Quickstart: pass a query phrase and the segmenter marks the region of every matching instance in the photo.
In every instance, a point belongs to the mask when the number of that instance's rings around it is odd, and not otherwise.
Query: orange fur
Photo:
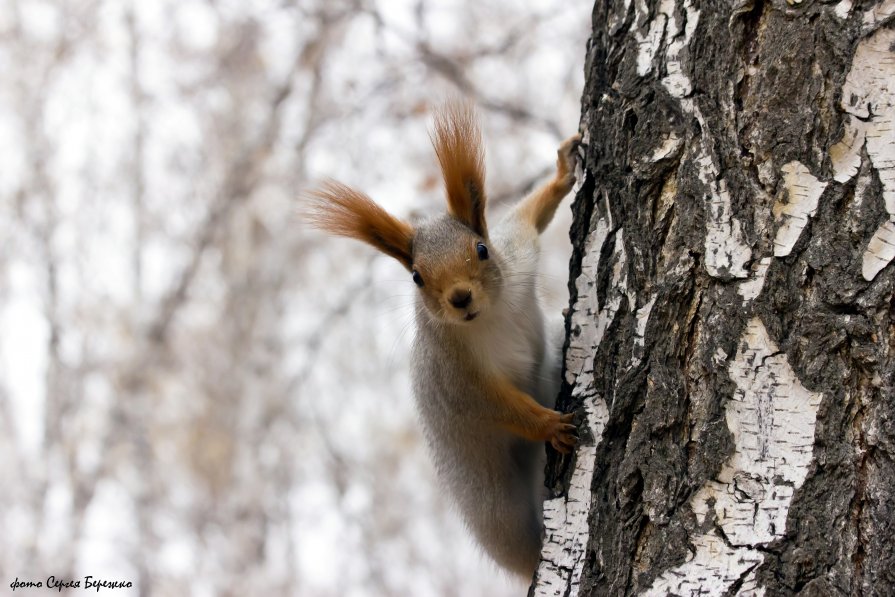
[[[309,192],[310,205],[307,214],[309,221],[316,227],[337,235],[358,239],[399,260],[408,270],[412,268],[412,248],[414,231],[411,225],[390,215],[365,194],[335,181],[327,181],[319,188]]]
[[[507,379],[500,378],[490,381],[488,396],[496,406],[497,423],[506,430],[520,437],[533,441],[549,441],[555,450],[567,454],[576,443],[575,431],[576,427],[572,424],[573,414],[563,414],[541,405]]]
[[[525,203],[520,207],[520,214],[528,221],[541,233],[552,220],[560,201],[568,194],[570,187],[558,181],[553,180],[542,187],[527,199]]]
[[[537,229],[538,233],[542,233],[552,220],[559,204],[572,188],[575,181],[575,156],[580,139],[578,134],[566,140],[558,150],[557,169],[554,178],[524,200],[519,209],[519,213]]]
[[[446,105],[436,113],[434,131],[432,141],[442,170],[447,197],[449,212],[482,237],[487,237],[485,214],[486,195],[484,189],[484,154],[481,133],[477,123],[475,112],[471,105],[457,101]]]

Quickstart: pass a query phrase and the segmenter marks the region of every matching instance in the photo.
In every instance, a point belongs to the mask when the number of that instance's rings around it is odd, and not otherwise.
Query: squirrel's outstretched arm
[[[561,200],[569,193],[575,182],[576,151],[580,143],[580,135],[576,135],[564,141],[558,150],[557,167],[556,173],[553,179],[524,199],[517,208],[518,213],[522,216],[523,220],[534,226],[539,234],[549,225]]]
[[[578,440],[575,434],[576,426],[572,423],[573,414],[562,414],[539,404],[530,396],[516,387],[512,382],[504,378],[497,378],[488,382],[486,397],[494,402],[496,422],[509,432],[532,441],[548,441],[558,452],[569,453]]]

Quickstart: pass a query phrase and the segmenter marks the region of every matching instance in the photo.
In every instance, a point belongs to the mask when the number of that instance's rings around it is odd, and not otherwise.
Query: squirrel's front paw
[[[574,413],[562,414],[555,411],[550,411],[554,416],[550,422],[547,439],[555,450],[564,454],[570,453],[578,441],[577,432],[577,427],[573,423]]]
[[[575,179],[575,169],[577,161],[577,150],[581,142],[581,137],[579,133],[563,141],[557,152],[558,156],[557,161],[557,178],[570,188],[574,185]]]

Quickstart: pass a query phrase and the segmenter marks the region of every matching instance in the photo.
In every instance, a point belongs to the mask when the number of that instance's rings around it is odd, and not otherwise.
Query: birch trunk
[[[551,458],[548,475],[553,497],[545,505],[546,539],[531,595],[895,595],[895,265],[895,1],[744,0],[729,2],[616,0],[596,2],[587,59],[583,111],[583,171],[574,210],[571,298],[561,407],[582,412],[582,442],[572,459]]]

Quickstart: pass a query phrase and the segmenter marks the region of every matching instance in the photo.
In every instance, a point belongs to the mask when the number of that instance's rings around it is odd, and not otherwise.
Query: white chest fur
[[[503,292],[494,309],[475,326],[471,326],[466,335],[466,342],[478,365],[490,373],[508,377],[517,383],[524,385],[535,381],[544,349],[543,342],[544,334],[542,317],[533,286],[529,280],[514,283],[511,277],[503,288]]]

